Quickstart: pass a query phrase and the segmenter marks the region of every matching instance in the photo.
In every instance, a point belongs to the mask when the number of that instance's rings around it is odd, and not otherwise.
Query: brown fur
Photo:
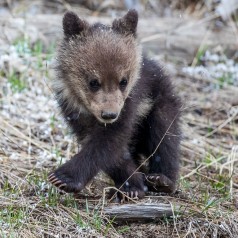
[[[119,38],[116,34],[109,34],[102,29],[98,31],[87,30],[87,36],[77,36],[83,43],[82,45],[78,45],[78,41],[74,39],[67,42],[63,41],[61,47],[59,47],[58,55],[57,57],[60,62],[63,71],[68,71],[70,68],[70,73],[67,78],[58,78],[55,80],[54,89],[62,92],[62,98],[70,101],[70,105],[73,109],[77,109],[81,108],[81,104],[103,122],[101,116],[101,111],[106,110],[120,112],[123,106],[125,101],[136,82],[140,71],[141,55],[141,51],[139,46],[132,35],[130,35]],[[103,90],[96,93],[90,92],[88,85],[89,81],[96,78],[102,85]],[[128,86],[123,92],[118,89],[119,82],[125,76],[130,78]]]
[[[54,84],[54,89],[59,105],[68,124],[77,137],[79,142],[82,146],[82,150],[69,161],[50,174],[49,179],[54,185],[67,192],[78,192],[101,170],[107,173],[114,181],[116,186],[133,198],[143,197],[145,193],[144,187],[145,185],[151,190],[169,192],[174,192],[177,178],[178,178],[180,133],[178,120],[179,118],[180,100],[175,94],[169,79],[157,64],[141,55],[141,50],[136,38],[136,32],[138,17],[136,10],[130,10],[123,18],[113,20],[112,26],[106,26],[99,23],[92,25],[81,19],[74,12],[67,12],[63,20],[64,38],[59,46],[57,57],[56,71],[57,75]],[[141,159],[151,156],[145,176],[141,173],[134,173],[139,164]],[[164,136],[169,127],[168,133]]]

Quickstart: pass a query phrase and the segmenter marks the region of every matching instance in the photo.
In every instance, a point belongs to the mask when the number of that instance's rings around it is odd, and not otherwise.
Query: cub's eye
[[[99,82],[97,81],[99,80],[93,79],[95,80],[91,80],[89,83],[90,88],[92,91],[96,91],[99,90],[99,89],[101,86]]]
[[[122,79],[119,84],[121,88],[122,89],[123,89],[127,86],[128,82],[129,81],[125,78],[122,78]]]

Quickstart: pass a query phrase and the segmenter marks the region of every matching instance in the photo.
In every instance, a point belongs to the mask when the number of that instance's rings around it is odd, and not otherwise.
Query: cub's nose
[[[116,119],[118,115],[117,113],[110,112],[106,112],[104,111],[101,113],[101,117],[105,120],[107,120]]]

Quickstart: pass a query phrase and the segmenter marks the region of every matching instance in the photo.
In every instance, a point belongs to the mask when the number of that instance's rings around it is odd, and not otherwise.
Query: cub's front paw
[[[149,191],[157,192],[174,193],[176,189],[176,185],[175,182],[171,181],[168,177],[162,174],[147,174],[145,178],[146,185],[148,186]]]
[[[62,190],[69,193],[76,193],[83,189],[84,188],[84,184],[81,183],[79,179],[80,178],[79,171],[76,170],[74,166],[73,168],[73,164],[69,163],[72,161],[69,161],[57,169],[53,172],[50,173],[48,177],[50,183]]]

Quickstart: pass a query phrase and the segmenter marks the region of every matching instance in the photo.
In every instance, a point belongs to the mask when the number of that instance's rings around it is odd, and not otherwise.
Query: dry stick
[[[211,14],[206,17],[202,18],[202,19],[197,21],[194,23],[195,22],[189,23],[191,22],[187,23],[189,24],[183,25],[175,30],[175,32],[180,32],[184,30],[188,30],[189,28],[193,28],[203,24],[211,21],[219,17],[220,15],[216,13],[213,13]]]
[[[151,155],[145,159],[146,160],[142,162],[134,171],[126,180],[119,188],[119,191],[122,187],[127,181],[128,180],[136,173],[137,173],[142,166],[155,154],[162,142],[167,134],[167,133],[180,113],[182,112],[181,108],[177,113],[174,118],[171,122],[169,126],[165,132],[157,146]],[[112,199],[113,199],[116,194],[116,192],[115,192],[112,197],[109,201],[110,203]]]
[[[20,138],[27,140],[29,142],[30,140],[32,145],[33,144],[37,147],[47,152],[48,154],[49,152],[49,151],[38,143],[36,141],[32,140],[29,139],[28,136],[27,136],[19,130],[17,129],[13,126],[3,119],[0,118],[0,121],[4,123],[7,126],[12,129],[12,131],[16,132]],[[0,128],[2,131],[3,129],[0,126]]]
[[[205,135],[206,138],[212,135],[218,131],[220,130],[234,119],[238,113],[238,109],[234,114],[225,121],[219,126],[217,128],[210,132]]]
[[[223,185],[225,185],[225,182],[222,182],[216,179],[211,178],[207,175],[205,175],[199,172],[196,172],[196,174],[210,181],[222,184]],[[217,190],[219,190],[218,188]]]
[[[4,133],[2,128],[0,128],[1,133],[2,131],[3,137],[4,135],[7,139],[8,140],[18,147],[19,149],[23,151],[23,149],[15,142]],[[25,151],[24,150],[24,152],[25,152]],[[5,152],[4,151],[4,153],[5,153]]]
[[[230,185],[230,194],[232,200],[233,197],[233,180],[232,178],[234,170],[234,164],[236,155],[238,152],[238,146],[234,146],[233,145],[232,150],[231,154],[228,156],[228,160],[230,163],[229,169]]]
[[[45,75],[43,78],[45,84],[51,93],[54,95],[53,91],[46,81]]]
[[[228,167],[232,165],[230,164],[238,161],[238,157],[237,160],[235,157],[237,156],[234,156],[233,159],[228,158],[227,162],[226,162],[222,164],[221,163],[220,174],[222,174],[224,167],[228,166]],[[237,150],[238,153],[238,145],[234,145],[233,147],[232,145],[232,149],[231,153],[227,156],[231,156],[234,152],[235,153],[235,155]],[[232,150],[235,150],[235,147],[236,149],[236,151],[234,151]]]
[[[172,201],[168,201],[171,207],[172,212],[174,220],[173,218],[174,228],[175,229],[178,237],[180,238],[180,236],[178,232],[177,226],[176,225],[177,217],[175,216],[174,207],[172,203],[170,202]]]
[[[209,31],[210,31],[210,27],[208,27],[206,31],[205,36],[204,36],[202,41],[199,47],[199,49],[198,49],[194,58],[191,66],[194,67],[197,65],[198,61],[198,59],[197,54],[203,49],[205,41],[207,40]]]
[[[209,166],[210,166],[222,160],[223,158],[224,160],[224,156],[220,157],[219,159],[215,160],[210,163],[206,165],[202,165],[202,164],[200,165],[196,168],[192,170],[189,174],[185,175],[182,177],[180,178],[183,179],[184,179],[191,176],[196,173],[198,173],[198,170],[202,170],[208,167]]]

